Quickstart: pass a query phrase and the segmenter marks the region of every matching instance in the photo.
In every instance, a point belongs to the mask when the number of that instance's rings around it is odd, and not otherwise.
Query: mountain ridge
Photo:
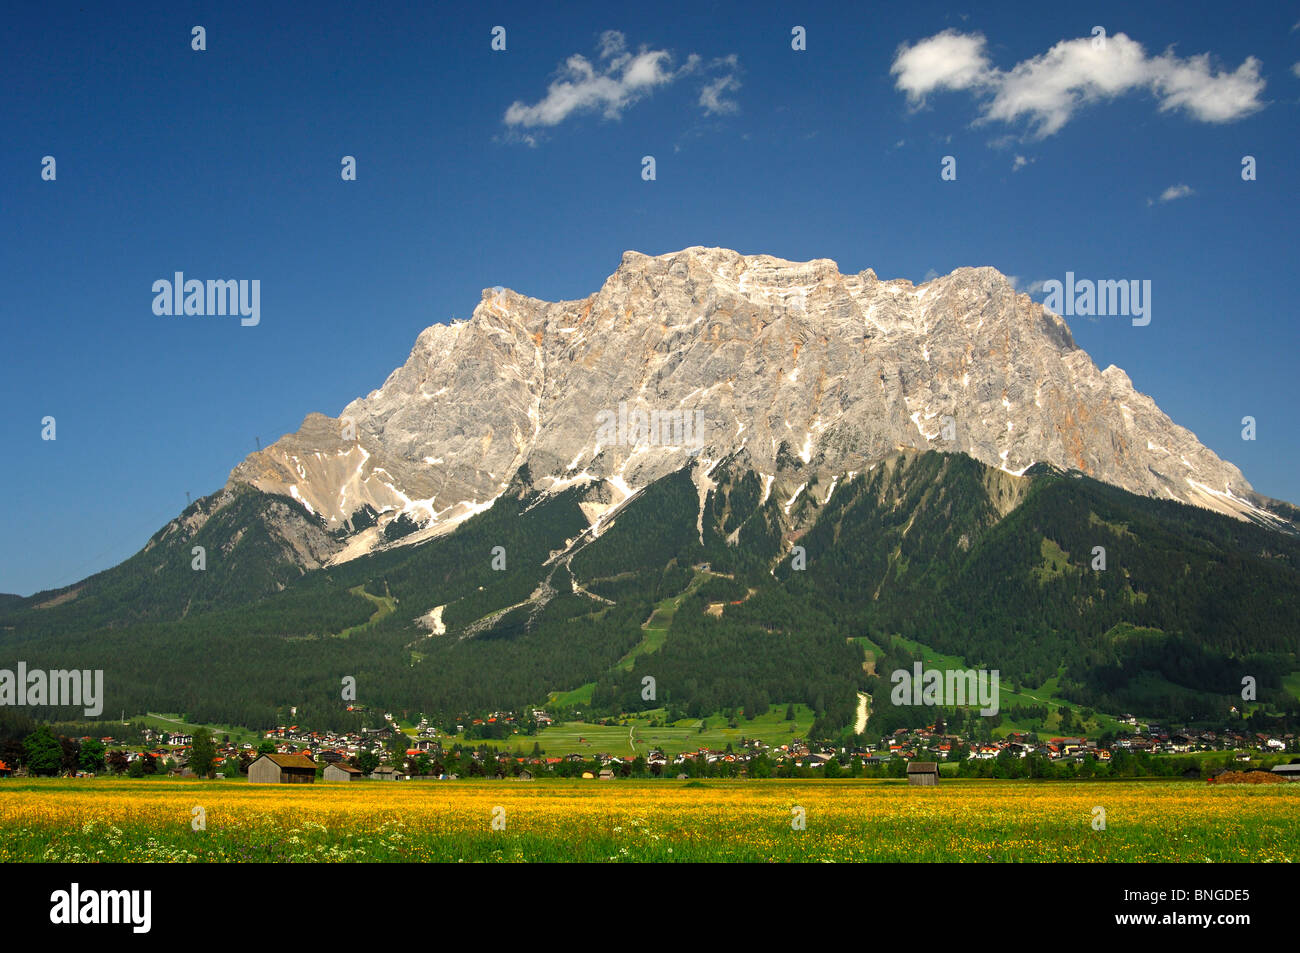
[[[334,559],[349,559],[386,544],[385,527],[396,518],[413,527],[397,544],[416,543],[448,531],[495,500],[525,462],[538,489],[555,489],[585,481],[604,484],[614,506],[675,469],[694,451],[700,463],[697,485],[705,486],[708,466],[739,448],[747,451],[773,492],[796,496],[808,473],[848,475],[900,448],[956,450],[1014,474],[1040,462],[1080,471],[1143,495],[1159,495],[1286,529],[1288,520],[1239,473],[1171,419],[1114,364],[1101,371],[1075,343],[1065,320],[1022,294],[994,267],[966,267],[917,286],[905,279],[881,281],[872,269],[845,276],[831,258],[801,262],[695,246],[656,257],[629,250],[598,291],[582,299],[547,302],[504,289],[486,289],[470,320],[426,327],[406,360],[378,388],[348,404],[337,418],[311,413],[300,428],[236,465],[227,482],[293,497],[333,528],[345,527],[360,508],[371,508],[376,524],[351,534]],[[626,406],[630,415],[699,414],[697,446],[667,445],[644,439],[605,446],[597,435],[597,418]]]
[[[338,694],[339,675],[355,673],[369,707],[421,711],[443,725],[469,711],[517,710],[590,684],[597,716],[667,705],[701,718],[721,709],[801,702],[819,712],[817,732],[834,737],[854,725],[858,692],[880,690],[864,666],[863,647],[896,661],[912,642],[1002,673],[1004,684],[1032,687],[1057,679],[1064,697],[1100,709],[1192,718],[1226,717],[1243,675],[1255,675],[1272,711],[1295,706],[1282,681],[1298,665],[1295,620],[1300,612],[1300,539],[1187,504],[1138,496],[1094,479],[1039,463],[1018,477],[959,453],[900,451],[844,481],[816,478],[792,504],[768,494],[743,450],[715,464],[702,508],[690,464],[646,487],[591,534],[582,505],[600,484],[539,491],[522,472],[497,504],[439,538],[301,572],[286,557],[286,541],[256,515],[271,502],[284,518],[322,525],[293,500],[240,488],[241,522],[224,506],[191,536],[166,526],[149,551],[87,582],[77,597],[0,606],[0,645],[32,666],[103,668],[116,706],[139,710],[156,702],[224,723],[266,726],[292,705],[305,724],[352,725]],[[683,596],[664,638],[648,646],[643,624],[663,599]],[[906,713],[879,706],[868,734],[892,728]],[[190,571],[193,543],[208,546],[207,572]],[[663,696],[650,702],[640,696],[644,676],[655,677]],[[392,611],[378,619],[367,593],[391,598]],[[1105,567],[1095,565],[1096,546],[1106,549]]]

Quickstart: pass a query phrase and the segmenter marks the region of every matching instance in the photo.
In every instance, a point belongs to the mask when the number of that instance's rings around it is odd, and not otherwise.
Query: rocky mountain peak
[[[1038,461],[1077,470],[1135,492],[1189,502],[1239,516],[1262,515],[1260,499],[1241,475],[1172,421],[1116,367],[1100,371],[1075,344],[1066,322],[1014,288],[1006,277],[991,267],[962,268],[919,285],[903,279],[881,281],[872,269],[845,276],[831,259],[796,262],[720,248],[693,247],[656,257],[629,250],[599,291],[581,300],[546,302],[503,288],[486,289],[470,320],[422,330],[409,357],[377,390],[348,404],[337,418],[311,414],[297,432],[250,456],[231,473],[231,480],[293,497],[332,526],[347,528],[363,506],[379,514],[378,523],[354,534],[344,558],[384,542],[387,524],[401,516],[411,541],[446,531],[493,502],[524,464],[535,489],[555,490],[579,484],[593,487],[593,520],[667,473],[691,466],[704,497],[711,465],[742,450],[770,492],[793,501],[816,474],[824,486],[903,448],[960,451],[1016,476]]]

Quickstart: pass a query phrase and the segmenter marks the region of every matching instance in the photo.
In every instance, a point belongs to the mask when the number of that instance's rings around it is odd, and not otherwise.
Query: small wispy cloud
[[[1182,111],[1199,121],[1213,123],[1235,121],[1264,107],[1260,97],[1266,82],[1260,77],[1260,61],[1251,55],[1234,72],[1212,67],[1209,53],[1180,58],[1170,50],[1152,57],[1141,45],[1121,32],[1097,42],[1087,37],[1060,41],[1043,54],[1021,61],[1005,71],[991,64],[984,35],[947,30],[909,45],[900,45],[890,69],[896,85],[914,108],[921,108],[930,94],[943,91],[965,91],[981,99],[978,122],[1031,123],[1035,139],[1054,135],[1072,119],[1078,109],[1134,92],[1145,91],[1156,97],[1161,112]]]
[[[527,128],[557,126],[576,112],[599,111],[608,119],[618,119],[626,108],[648,95],[657,87],[671,82],[674,78],[669,51],[644,49],[636,54],[627,53],[624,35],[616,31],[608,31],[600,37],[598,61],[593,63],[580,53],[570,56],[542,99],[532,105],[516,100],[506,111],[504,120],[507,125]]]
[[[726,93],[737,91],[742,87],[738,76],[739,68],[738,58],[735,53],[711,63],[709,68],[721,70],[721,74],[705,84],[700,93],[698,103],[707,115],[736,113],[740,107],[733,99],[724,98]]]
[[[1300,61],[1297,61],[1291,68],[1294,75],[1300,78]]]
[[[1185,184],[1178,184],[1167,187],[1161,194],[1157,200],[1149,199],[1147,201],[1148,206],[1154,205],[1158,201],[1162,203],[1168,202],[1187,197],[1195,194],[1193,189]]]
[[[690,54],[680,66],[675,66],[673,54],[668,49],[652,49],[642,45],[635,53],[629,51],[625,34],[611,29],[599,35],[594,61],[580,53],[568,56],[542,98],[533,103],[517,100],[508,107],[503,118],[504,124],[523,141],[534,145],[537,137],[526,131],[552,128],[579,114],[596,113],[609,120],[621,119],[625,111],[657,90],[687,76],[697,75],[706,78],[697,102],[707,116],[737,112],[738,104],[728,95],[740,89],[740,64],[735,54],[706,62],[699,54]]]
[[[1028,159],[1024,156],[1018,154],[1014,157],[1012,169],[1013,172],[1018,171],[1036,160],[1033,159]]]

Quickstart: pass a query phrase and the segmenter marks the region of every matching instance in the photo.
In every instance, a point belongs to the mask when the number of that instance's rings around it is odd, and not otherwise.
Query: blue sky
[[[1137,386],[1266,494],[1300,502],[1296,287],[1300,4],[1089,4],[1082,12],[1041,4],[950,7],[918,2],[887,13],[866,5],[689,4],[605,5],[450,5],[238,4],[23,5],[9,12],[0,42],[3,334],[0,591],[27,593],[70,583],[131,555],[193,496],[214,492],[246,453],[380,385],[428,324],[469,316],[483,288],[500,284],[551,301],[594,292],[629,248],[653,254],[704,244],[795,259],[834,258],[843,270],[918,280],[966,265],[992,265],[1027,286],[1072,271],[1082,277],[1151,279],[1152,323],[1139,329],[1123,318],[1068,319],[1077,340],[1100,366],[1121,365]],[[262,322],[155,316],[151,283],[178,270],[190,277],[260,279]],[[1105,27],[1111,55],[1089,56],[1084,45],[1097,25]],[[340,179],[341,156],[357,157],[357,181]],[[1241,417],[1257,417],[1258,440],[1241,440]],[[942,156],[957,158],[957,180],[940,180]],[[1257,157],[1257,181],[1241,180],[1243,155]],[[40,440],[44,416],[57,418],[57,441]],[[642,156],[656,157],[656,181],[641,180]],[[192,26],[205,26],[207,50],[191,50]],[[491,50],[492,27],[506,27],[506,51]],[[806,27],[806,51],[791,50],[793,26]],[[55,156],[57,179],[41,180],[43,156]]]

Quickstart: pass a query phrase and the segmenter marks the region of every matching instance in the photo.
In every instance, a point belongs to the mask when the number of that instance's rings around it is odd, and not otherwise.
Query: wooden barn
[[[250,783],[315,783],[317,764],[303,754],[264,754],[249,764],[248,776]]]
[[[362,776],[362,771],[343,763],[331,763],[326,766],[323,777],[325,781],[351,781],[360,779]]]
[[[937,762],[910,762],[907,767],[907,777],[910,785],[931,786],[937,785],[939,780],[939,771]]]

